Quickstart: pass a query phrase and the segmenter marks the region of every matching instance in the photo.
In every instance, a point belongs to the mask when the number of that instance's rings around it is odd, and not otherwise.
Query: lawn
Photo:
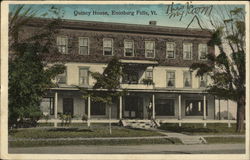
[[[162,134],[152,131],[140,129],[134,129],[126,128],[118,126],[112,126],[112,135],[109,134],[109,128],[107,124],[103,124],[101,125],[92,125],[90,129],[85,126],[81,127],[66,127],[60,128],[62,127],[55,128],[51,127],[49,128],[45,128],[39,127],[35,128],[15,129],[10,131],[9,134],[11,138],[30,138],[34,139],[41,138],[72,138],[81,137],[85,138],[94,137],[133,137],[154,136],[162,136]]]
[[[226,144],[231,143],[229,144],[236,143],[245,143],[245,138],[241,137],[204,137],[206,140],[208,144],[221,143],[225,144],[226,142]]]
[[[167,138],[163,139],[132,139],[134,140],[126,139],[119,139],[113,140],[115,139],[109,140],[87,140],[89,141],[83,140],[62,140],[52,141],[48,140],[36,141],[10,141],[9,143],[9,147],[31,147],[40,146],[38,147],[45,146],[50,146],[69,145],[134,145],[153,144],[181,144],[181,142],[179,139],[173,138]]]
[[[168,123],[163,123],[159,129],[166,130],[168,131],[182,133],[192,135],[202,135],[209,134],[207,135],[222,134],[245,134],[245,132],[241,133],[237,133],[235,132],[236,128],[236,126],[235,124],[231,124],[231,126],[232,127],[228,128],[227,124],[213,123],[208,123],[206,128],[204,128],[203,124],[189,124],[183,123],[181,127],[180,128],[178,124]]]

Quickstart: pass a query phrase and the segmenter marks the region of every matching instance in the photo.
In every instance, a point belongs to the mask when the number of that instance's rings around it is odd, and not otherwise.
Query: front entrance
[[[143,117],[143,99],[141,97],[137,96],[125,96],[125,104],[124,113],[123,117],[125,118],[134,119],[138,118],[142,119]]]
[[[63,114],[69,114],[73,116],[73,105],[74,107],[73,102],[73,98],[63,98]]]

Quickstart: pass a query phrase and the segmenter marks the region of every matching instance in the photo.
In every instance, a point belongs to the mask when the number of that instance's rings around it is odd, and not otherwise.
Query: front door
[[[125,103],[124,118],[131,118],[129,119],[142,118],[143,116],[143,107],[142,98],[137,96],[126,96],[125,99]]]
[[[73,116],[73,105],[74,107],[73,102],[73,98],[63,98],[63,114],[69,114]]]

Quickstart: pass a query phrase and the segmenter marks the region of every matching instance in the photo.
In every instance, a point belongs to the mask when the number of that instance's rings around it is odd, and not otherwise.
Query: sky
[[[208,24],[204,24],[212,17],[216,17],[222,14],[226,15],[225,8],[230,8],[232,9],[236,7],[245,7],[242,5],[204,5],[182,4],[176,3],[172,5],[162,4],[116,4],[35,4],[31,4],[24,6],[27,8],[32,7],[32,9],[37,11],[37,17],[41,17],[44,13],[48,13],[47,17],[51,17],[54,15],[50,12],[46,12],[53,6],[61,10],[61,13],[65,12],[64,13],[63,19],[83,20],[90,21],[113,22],[121,23],[138,24],[142,24],[147,25],[151,21],[157,21],[157,25],[159,26],[182,27],[186,28],[191,21],[196,15],[202,23],[202,28],[209,28]],[[189,27],[192,28],[200,28],[198,24],[196,18]],[[15,9],[18,5],[13,4],[9,6],[11,12]],[[94,12],[107,12],[107,15],[94,14]],[[120,15],[118,13],[119,11]],[[126,14],[123,13],[126,12]]]

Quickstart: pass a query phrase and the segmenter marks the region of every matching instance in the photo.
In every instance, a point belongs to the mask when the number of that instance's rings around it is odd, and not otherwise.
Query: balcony
[[[120,85],[122,89],[133,89],[137,90],[135,89],[143,90],[154,89],[154,85],[153,84],[149,85],[141,83],[133,84],[129,84],[123,83]]]

